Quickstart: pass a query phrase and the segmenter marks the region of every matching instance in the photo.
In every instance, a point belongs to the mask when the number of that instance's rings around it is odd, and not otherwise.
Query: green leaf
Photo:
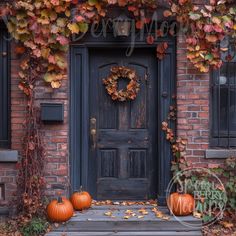
[[[214,59],[212,58],[214,58],[212,54],[208,54],[204,57],[206,58],[204,59],[210,61]]]
[[[196,13],[191,12],[189,13],[190,19],[195,20],[197,20],[201,18],[201,15]]]
[[[236,7],[231,7],[229,10],[230,14],[235,15],[236,13]]]
[[[88,30],[88,24],[86,23],[79,23],[79,28],[82,33],[86,33]]]
[[[52,73],[46,73],[44,76],[44,80],[49,83],[50,83],[55,79],[55,75]]]
[[[91,6],[93,6],[97,4],[99,2],[96,0],[88,0],[88,4]]]

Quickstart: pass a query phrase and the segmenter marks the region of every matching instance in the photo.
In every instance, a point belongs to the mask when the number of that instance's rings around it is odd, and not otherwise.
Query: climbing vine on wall
[[[104,0],[100,1],[96,0],[79,1],[75,0],[55,0],[51,1],[45,0],[25,0],[23,1],[13,1],[8,26],[9,31],[15,39],[19,41],[26,49],[25,58],[33,57],[38,59],[40,66],[40,70],[46,82],[51,83],[52,88],[57,88],[61,86],[61,80],[65,78],[67,66],[66,59],[64,54],[67,50],[72,35],[79,34],[87,32],[91,23],[97,22],[106,17],[109,7],[113,6],[126,7],[136,21],[136,28],[141,29],[151,21],[152,12],[153,14],[158,6],[155,0]],[[218,44],[227,34],[235,38],[236,24],[236,7],[231,4],[233,0],[210,0],[208,5],[198,6],[194,4],[192,0],[170,0],[170,9],[164,12],[164,17],[174,16],[180,24],[182,29],[186,36],[186,40],[188,53],[188,59],[202,72],[208,72],[211,66],[218,69],[222,63],[220,56],[220,50],[227,50],[226,46],[220,48]],[[23,67],[20,74],[21,84],[20,88],[25,92],[31,87],[27,82],[27,73]],[[165,44],[157,45],[157,56],[161,58],[168,46]],[[154,44],[154,35],[149,35],[147,39],[147,43]],[[24,65],[29,62],[23,60]],[[162,35],[158,30],[157,35]]]
[[[116,5],[120,7],[126,7],[136,21],[136,29],[142,29],[146,24],[150,23],[152,14],[158,7],[155,0],[105,0],[101,1],[95,0],[82,1],[78,3],[78,0],[58,0],[50,1],[46,0],[42,1],[38,0],[27,0],[13,2],[10,20],[8,24],[8,29],[15,39],[19,40],[28,52],[24,54],[30,57],[35,57],[40,61],[41,69],[45,81],[51,83],[52,88],[58,88],[61,84],[61,80],[65,78],[67,65],[64,53],[67,49],[72,35],[79,34],[87,32],[91,23],[97,22],[106,17],[109,7]],[[235,38],[236,24],[236,7],[231,5],[232,0],[210,0],[209,5],[197,6],[191,0],[170,0],[170,9],[164,12],[164,17],[174,16],[181,26],[186,36],[186,40],[188,53],[188,59],[202,72],[208,72],[210,67],[219,68],[222,63],[220,56],[220,50],[227,50],[226,47],[219,47],[218,43],[227,35]],[[27,73],[22,69],[20,76],[22,83],[21,89],[28,86],[27,82]],[[154,35],[149,35],[147,39],[147,43],[154,44]],[[164,48],[158,45],[157,50],[162,54],[168,46],[165,44]]]
[[[99,22],[101,18],[105,17],[107,13],[109,5],[118,5],[121,7],[127,7],[128,11],[132,13],[135,19],[137,17],[136,28],[142,28],[142,22],[148,22],[148,18],[145,18],[145,13],[142,7],[148,8],[152,12],[156,9],[155,1],[145,1],[141,0],[131,1],[120,0],[118,1],[112,0],[103,1],[91,0],[78,3],[78,1],[70,0],[56,0],[52,1],[30,0],[27,1],[18,1],[13,3],[10,20],[8,24],[8,28],[13,37],[21,43],[21,46],[26,48],[24,55],[22,71],[20,73],[21,84],[20,88],[25,92],[29,89],[31,89],[29,84],[27,82],[27,68],[25,69],[30,62],[30,58],[33,57],[39,61],[40,69],[46,82],[51,83],[52,88],[59,88],[61,84],[61,80],[65,78],[67,66],[66,59],[64,55],[68,48],[68,45],[71,39],[74,34],[82,34],[88,31],[89,24],[93,22]]]
[[[221,67],[222,63],[221,56],[221,51],[228,51],[228,44],[220,45],[220,42],[227,36],[231,37],[235,44],[236,32],[236,6],[233,0],[209,0],[209,3],[201,6],[194,4],[192,0],[173,0],[171,3],[171,9],[166,11],[164,15],[171,16],[175,16],[177,21],[179,22],[186,37],[187,49],[188,53],[187,54],[188,59],[192,62],[194,66],[202,72],[209,72],[210,68],[212,67],[216,69]],[[225,59],[230,60],[231,56]]]

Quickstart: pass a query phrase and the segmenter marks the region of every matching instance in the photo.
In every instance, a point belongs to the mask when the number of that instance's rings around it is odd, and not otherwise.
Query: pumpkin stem
[[[83,188],[81,184],[79,191],[80,192],[84,191],[83,190]]]
[[[184,191],[184,187],[182,182],[178,176],[177,179],[177,185],[178,183],[177,190],[178,193],[183,193]]]
[[[60,195],[58,198],[58,203],[62,203],[63,201],[62,202],[62,197]]]

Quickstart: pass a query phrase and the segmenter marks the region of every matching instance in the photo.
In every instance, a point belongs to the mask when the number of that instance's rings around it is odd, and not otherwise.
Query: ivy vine
[[[12,36],[22,44],[21,46],[26,48],[24,55],[28,60],[23,60],[23,66],[20,74],[21,84],[20,88],[25,92],[31,87],[27,82],[28,73],[25,64],[29,63],[31,57],[37,58],[40,66],[40,71],[43,75],[45,81],[51,84],[52,88],[59,88],[61,85],[61,80],[66,78],[67,61],[64,55],[68,48],[72,35],[87,32],[91,23],[98,22],[107,15],[109,7],[116,5],[123,8],[126,7],[136,21],[136,28],[141,29],[151,21],[151,17],[158,7],[155,0],[104,0],[100,1],[96,0],[90,0],[79,2],[76,0],[55,0],[51,1],[45,0],[26,0],[14,2],[11,7],[11,17],[9,18],[8,29]],[[221,50],[227,50],[227,48],[218,46],[220,42],[225,36],[236,37],[236,7],[231,4],[233,0],[210,0],[209,5],[198,6],[191,0],[170,0],[170,9],[163,12],[165,17],[174,16],[180,24],[181,28],[186,36],[186,40],[188,53],[187,57],[193,64],[197,68],[202,72],[208,72],[211,67],[218,68],[221,66],[222,62],[220,55]],[[163,55],[168,46],[165,44],[157,46],[158,55]],[[156,35],[150,34],[147,39],[147,43],[152,44]],[[157,35],[162,35],[158,30]]]

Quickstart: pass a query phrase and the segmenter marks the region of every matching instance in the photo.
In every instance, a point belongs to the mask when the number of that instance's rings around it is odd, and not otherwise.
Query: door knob
[[[91,142],[92,148],[95,149],[96,147],[97,136],[96,123],[96,118],[91,118],[90,121],[90,128]]]

